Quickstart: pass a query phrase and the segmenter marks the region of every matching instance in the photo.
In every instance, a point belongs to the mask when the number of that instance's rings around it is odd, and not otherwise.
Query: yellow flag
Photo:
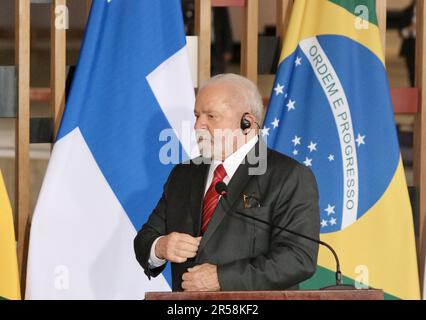
[[[19,276],[14,229],[13,219],[11,207],[1,172],[0,170],[0,299],[20,299],[20,293]]]

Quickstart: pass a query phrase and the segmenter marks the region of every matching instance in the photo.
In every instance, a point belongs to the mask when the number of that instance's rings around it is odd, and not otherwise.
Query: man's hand
[[[157,243],[155,249],[155,255],[160,259],[165,259],[171,262],[176,263],[182,263],[186,262],[188,258],[193,258],[196,256],[200,242],[201,242],[201,237],[196,238],[189,235],[175,232],[160,238]]]
[[[188,272],[184,273],[182,277],[182,288],[186,291],[220,291],[220,286],[217,271],[217,266],[209,264],[202,264],[188,269]]]

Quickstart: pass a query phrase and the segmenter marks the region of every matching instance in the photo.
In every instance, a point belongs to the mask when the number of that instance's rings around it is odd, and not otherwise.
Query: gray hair
[[[220,84],[227,84],[234,87],[236,90],[234,96],[233,94],[232,100],[236,100],[236,103],[241,104],[249,108],[250,112],[256,117],[258,121],[261,121],[263,114],[263,101],[261,95],[257,86],[253,82],[246,78],[242,76],[235,74],[229,73],[227,74],[220,74],[215,76],[208,80],[200,87],[200,91],[206,87],[211,85]]]

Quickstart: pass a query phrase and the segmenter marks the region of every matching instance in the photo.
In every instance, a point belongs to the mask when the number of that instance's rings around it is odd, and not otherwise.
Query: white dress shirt
[[[223,161],[217,160],[213,160],[210,167],[204,193],[205,194],[210,186],[213,179],[214,172],[219,164],[223,164],[225,170],[227,175],[223,180],[224,184],[229,184],[229,183],[236,171],[252,148],[255,146],[258,141],[258,137],[257,135]],[[166,263],[166,260],[160,259],[155,255],[155,247],[158,241],[162,237],[158,237],[153,243],[151,248],[150,255],[148,262],[151,269],[159,267]]]

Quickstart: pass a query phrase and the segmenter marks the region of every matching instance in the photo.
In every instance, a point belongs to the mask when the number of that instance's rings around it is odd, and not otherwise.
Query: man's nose
[[[207,129],[206,123],[200,118],[199,117],[196,121],[194,126],[195,130],[206,129]]]

